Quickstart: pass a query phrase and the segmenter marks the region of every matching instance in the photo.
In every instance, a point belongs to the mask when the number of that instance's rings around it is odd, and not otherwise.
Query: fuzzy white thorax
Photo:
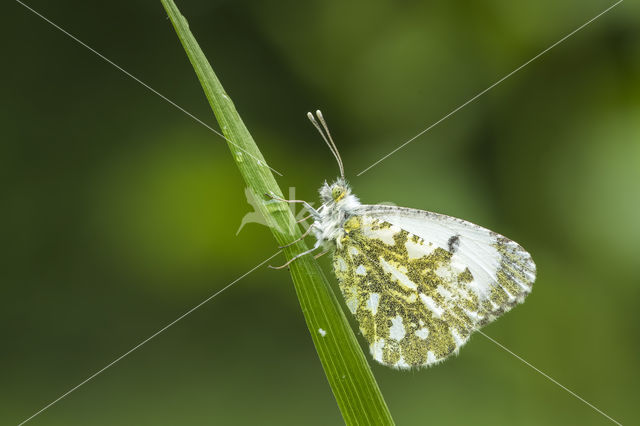
[[[355,210],[361,206],[361,204],[357,197],[351,193],[351,189],[343,178],[339,178],[333,183],[329,185],[326,181],[319,190],[321,201],[324,203],[314,216],[315,222],[311,225],[313,234],[317,239],[319,244],[326,245],[329,243],[334,243],[339,247],[344,233],[343,226],[346,220],[354,214]]]

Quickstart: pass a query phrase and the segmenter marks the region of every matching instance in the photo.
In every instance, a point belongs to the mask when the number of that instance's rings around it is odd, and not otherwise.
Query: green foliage
[[[290,269],[298,298],[321,362],[346,424],[393,424],[392,418],[364,355],[346,318],[325,276],[313,256],[304,256],[291,264]],[[256,198],[263,201],[256,206],[266,220],[278,244],[285,245],[301,235],[289,206],[285,203],[268,199],[264,194],[272,193],[282,197],[282,193],[256,144],[190,31],[187,23],[172,0],[161,0],[197,75],[226,139],[238,167],[248,187]],[[282,250],[288,259],[307,249],[305,242],[298,242]],[[320,329],[327,331],[324,335],[320,333]]]

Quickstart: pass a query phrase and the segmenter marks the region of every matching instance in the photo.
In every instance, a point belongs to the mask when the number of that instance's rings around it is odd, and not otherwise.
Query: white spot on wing
[[[415,335],[422,339],[426,339],[427,338],[429,334],[429,330],[426,328],[421,328],[415,331]]]
[[[460,347],[466,343],[466,339],[462,338],[455,329],[451,329],[451,333],[455,342],[457,347],[459,348]]]
[[[435,301],[429,296],[425,295],[424,293],[420,293],[420,297],[422,301],[427,307],[434,315],[436,318],[440,318],[442,314],[444,311],[444,309],[437,305]]]
[[[357,248],[353,246],[349,246],[348,250],[351,255],[353,256],[357,256],[359,253],[358,249]]]
[[[411,290],[417,290],[417,285],[410,280],[403,271],[402,271],[388,263],[384,258],[380,257],[380,263],[384,272],[391,273],[392,277],[393,277],[402,285],[407,288]],[[403,269],[406,271],[406,268],[400,267]]]
[[[382,363],[383,361],[383,349],[385,345],[385,340],[383,339],[379,339],[375,341],[375,342],[371,344],[370,348],[373,358],[378,361]]]
[[[343,258],[338,256],[336,258],[336,269],[341,272],[343,272],[347,270],[347,265]]]
[[[399,341],[403,339],[406,333],[403,323],[403,318],[398,315],[391,319],[393,325],[389,329],[389,334],[390,338]]]
[[[357,309],[358,304],[358,300],[356,296],[352,296],[348,298],[346,298],[346,302],[347,306],[352,314],[355,314]]]
[[[481,316],[476,312],[470,310],[464,309],[463,310],[463,311],[472,321],[477,322],[481,321],[484,318]]]
[[[435,273],[444,280],[450,282],[455,281],[455,277],[460,272],[454,271],[454,270],[451,266],[447,265],[443,265],[436,270]]]
[[[366,275],[366,270],[364,266],[363,265],[359,265],[356,269],[355,272],[356,274],[361,275]]]
[[[425,245],[422,245],[411,240],[407,240],[405,244],[407,251],[409,259],[418,259],[433,252],[433,248]]]
[[[369,217],[365,217],[365,222],[363,228],[363,232],[366,237],[377,239],[381,240],[384,244],[393,245],[395,244],[394,235],[400,231],[400,228],[393,226],[386,228],[374,230],[370,229],[374,220]]]
[[[377,293],[371,293],[368,300],[367,301],[367,305],[366,305],[371,311],[373,315],[376,315],[379,303],[380,297],[381,296]]]
[[[441,285],[437,287],[436,290],[445,300],[449,300],[452,298],[453,294],[443,286]]]
[[[427,353],[427,357],[426,364],[428,365],[437,362],[437,359],[432,351],[428,351]]]
[[[394,367],[404,369],[410,368],[410,365],[403,359],[405,358],[401,356],[394,366]]]

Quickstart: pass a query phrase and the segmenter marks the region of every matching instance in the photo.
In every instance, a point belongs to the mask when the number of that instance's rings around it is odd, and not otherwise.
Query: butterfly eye
[[[338,201],[344,197],[345,193],[345,189],[341,187],[337,186],[332,189],[332,197],[334,201]]]

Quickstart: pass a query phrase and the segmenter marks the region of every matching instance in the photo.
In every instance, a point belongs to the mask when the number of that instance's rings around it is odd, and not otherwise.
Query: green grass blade
[[[305,319],[327,378],[346,424],[394,424],[391,415],[359,344],[325,276],[313,256],[304,256],[291,264],[290,271]],[[287,203],[270,201],[263,195],[269,193],[282,194],[272,173],[253,139],[189,29],[188,24],[172,0],[161,0],[204,90],[242,176],[258,202],[258,209],[265,218],[278,244],[284,245],[301,236],[300,230]],[[308,248],[302,241],[284,249],[287,260]],[[324,338],[319,332],[319,328],[326,331]]]

